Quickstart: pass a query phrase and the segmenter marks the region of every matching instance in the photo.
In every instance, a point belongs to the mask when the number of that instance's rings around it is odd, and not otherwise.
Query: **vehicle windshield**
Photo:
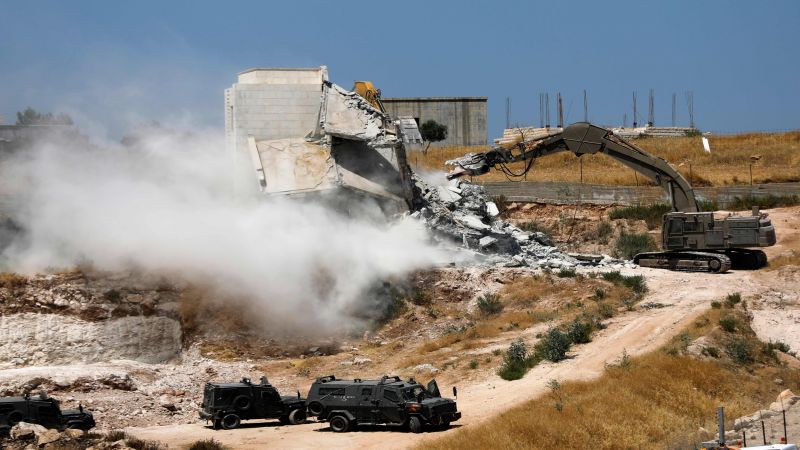
[[[417,401],[418,399],[431,398],[430,394],[424,387],[420,385],[416,385],[405,389],[403,392],[404,398],[407,400]]]

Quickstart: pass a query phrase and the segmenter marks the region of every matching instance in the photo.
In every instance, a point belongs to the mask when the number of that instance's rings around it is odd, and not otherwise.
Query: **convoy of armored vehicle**
[[[252,383],[247,377],[238,382],[222,383],[209,382],[205,385],[203,401],[199,413],[201,419],[212,422],[214,429],[222,428],[228,430],[238,428],[242,420],[263,419],[278,419],[282,424],[295,425],[306,422],[308,415],[314,416],[320,421],[327,421],[334,432],[346,432],[362,425],[394,425],[419,434],[425,428],[445,429],[461,417],[454,400],[442,397],[435,379],[424,386],[412,379],[404,381],[399,377],[384,376],[379,380],[341,380],[332,375],[319,378],[312,384],[306,400],[298,393],[294,396],[281,396],[277,389],[269,383],[266,377],[262,377],[259,383]],[[93,414],[83,408],[61,410],[57,400],[44,394],[35,397],[29,396],[0,398],[0,435],[8,435],[12,427],[21,421],[59,430],[70,428],[88,430],[96,426]]]

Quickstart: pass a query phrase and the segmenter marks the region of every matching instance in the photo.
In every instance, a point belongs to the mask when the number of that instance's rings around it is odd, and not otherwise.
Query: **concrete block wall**
[[[327,69],[323,66],[319,68],[305,69],[252,69],[239,74],[238,82],[225,91],[226,116],[225,114],[227,144],[238,152],[247,152],[247,136],[252,136],[257,140],[267,140],[303,137],[316,127],[322,92],[322,83],[327,77]]]
[[[393,117],[406,116],[414,117],[420,125],[430,119],[447,126],[448,130],[448,137],[443,141],[431,145],[436,146],[462,146],[485,145],[488,141],[487,116],[487,97],[435,97],[431,98],[387,98],[382,100],[389,115]]]

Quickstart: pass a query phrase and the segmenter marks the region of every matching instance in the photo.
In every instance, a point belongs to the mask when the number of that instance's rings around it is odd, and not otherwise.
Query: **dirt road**
[[[419,435],[377,428],[341,434],[331,432],[326,423],[309,423],[297,426],[281,426],[276,423],[255,422],[237,430],[217,431],[199,424],[136,428],[126,430],[141,438],[156,440],[168,444],[170,448],[182,448],[199,439],[213,438],[235,449],[290,448],[406,448],[480,422],[546,392],[548,381],[554,379],[560,381],[592,379],[600,375],[606,364],[618,360],[624,351],[633,356],[653,350],[665,343],[710,306],[711,300],[719,300],[729,293],[739,292],[745,297],[757,295],[796,296],[800,282],[797,278],[786,279],[777,271],[738,271],[720,275],[678,273],[652,269],[636,269],[625,272],[643,274],[651,291],[643,302],[662,303],[664,308],[631,311],[609,320],[608,327],[595,335],[592,342],[574,348],[569,359],[558,364],[544,363],[531,370],[523,379],[511,382],[505,381],[494,375],[477,383],[459,386],[458,404],[463,416],[456,426],[447,431],[426,433]],[[766,250],[771,258],[799,247],[800,208],[789,208],[773,214],[773,220],[781,226],[780,245]]]
[[[649,269],[639,269],[636,273],[645,273],[652,293],[645,301],[661,303],[668,306],[658,309],[630,312],[611,319],[607,328],[596,335],[593,342],[575,348],[572,353],[574,357],[558,364],[544,363],[531,370],[523,379],[511,382],[505,381],[494,375],[479,384],[459,387],[458,405],[464,416],[458,426],[474,424],[545,392],[548,380],[555,379],[560,381],[588,379],[601,375],[606,363],[618,359],[624,350],[632,356],[655,349],[664,343],[709,306],[711,300],[720,298],[730,292],[739,291],[746,295],[764,287],[753,280],[750,273],[740,272],[723,275],[679,274]],[[405,448],[442,434],[455,432],[459,427],[453,427],[450,431],[416,435],[400,432],[391,432],[381,429],[338,434],[330,432],[326,423],[310,423],[298,426],[279,426],[275,423],[254,423],[244,428],[230,431],[216,431],[198,424],[129,429],[138,437],[161,441],[173,448],[180,448],[201,438],[213,438],[234,448],[251,449],[270,447],[317,448],[323,441],[326,448]]]

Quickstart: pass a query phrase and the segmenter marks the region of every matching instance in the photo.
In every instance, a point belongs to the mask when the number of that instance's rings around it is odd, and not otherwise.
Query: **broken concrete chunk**
[[[479,246],[482,248],[486,248],[494,244],[499,240],[495,238],[490,236],[485,236],[479,240]]]
[[[462,197],[458,194],[452,191],[444,186],[437,186],[437,190],[440,200],[446,202],[451,203],[458,202]]]
[[[494,202],[486,202],[486,208],[487,214],[491,217],[495,217],[499,215],[500,214],[499,210],[497,206]]]
[[[512,237],[521,243],[527,242],[530,240],[530,236],[531,237],[529,233],[521,232],[512,232]]]
[[[457,194],[461,194],[463,191],[463,190],[457,187],[453,186],[447,186],[447,189]]]
[[[549,247],[553,247],[555,245],[554,244],[550,237],[544,233],[540,232],[535,232],[532,236],[534,240],[541,244]]]
[[[472,215],[464,215],[456,217],[456,221],[462,224],[467,227],[477,230],[489,230],[491,227],[483,222],[479,217]]]
[[[582,261],[594,263],[598,263],[603,260],[603,255],[595,254],[573,253],[568,253],[567,255],[577,260]]]

